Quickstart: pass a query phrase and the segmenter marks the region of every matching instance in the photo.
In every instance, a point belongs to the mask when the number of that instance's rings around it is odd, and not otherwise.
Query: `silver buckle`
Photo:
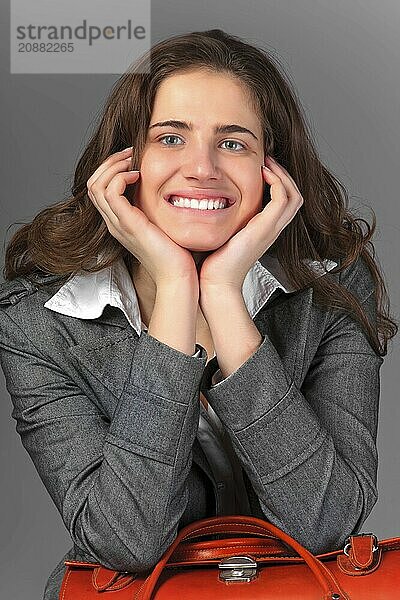
[[[219,579],[227,583],[230,582],[249,582],[257,576],[257,564],[251,557],[245,556],[233,556],[222,559],[218,565],[220,570]]]

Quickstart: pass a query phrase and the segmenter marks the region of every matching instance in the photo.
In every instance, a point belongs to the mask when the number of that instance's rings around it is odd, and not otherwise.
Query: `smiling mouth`
[[[224,197],[208,198],[193,198],[180,196],[171,194],[165,197],[165,200],[174,207],[177,208],[193,210],[206,213],[224,210],[228,209],[235,203],[232,199]]]

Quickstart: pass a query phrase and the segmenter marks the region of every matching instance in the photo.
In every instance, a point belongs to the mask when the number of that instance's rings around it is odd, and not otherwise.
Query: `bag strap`
[[[255,517],[239,515],[222,516],[199,520],[186,526],[180,530],[177,536],[149,575],[136,595],[134,600],[151,600],[152,593],[172,553],[182,542],[201,536],[215,534],[249,534],[265,536],[266,533],[272,534],[295,550],[304,560],[313,573],[323,589],[324,593],[323,600],[351,600],[341,588],[327,567],[310,552],[294,539],[277,527],[268,522]]]

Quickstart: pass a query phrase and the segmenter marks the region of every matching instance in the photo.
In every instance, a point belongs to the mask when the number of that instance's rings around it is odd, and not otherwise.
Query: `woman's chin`
[[[208,253],[212,252],[216,250],[224,244],[228,239],[211,240],[207,242],[203,239],[199,239],[198,241],[191,239],[189,240],[170,236],[173,241],[183,248],[193,253]]]
[[[192,253],[192,254],[205,253],[211,253],[218,249],[222,244],[211,246],[204,247],[204,245],[198,245],[196,246],[192,244],[188,245],[178,244],[182,247],[186,249]]]

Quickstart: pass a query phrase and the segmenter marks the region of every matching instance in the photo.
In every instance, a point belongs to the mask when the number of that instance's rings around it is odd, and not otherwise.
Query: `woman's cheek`
[[[253,183],[253,188],[252,197],[254,200],[253,204],[254,206],[255,214],[260,211],[260,210],[262,206],[263,196],[265,187],[264,185],[264,181],[260,175],[258,174],[255,178],[256,180],[259,179],[258,183],[255,187]]]

